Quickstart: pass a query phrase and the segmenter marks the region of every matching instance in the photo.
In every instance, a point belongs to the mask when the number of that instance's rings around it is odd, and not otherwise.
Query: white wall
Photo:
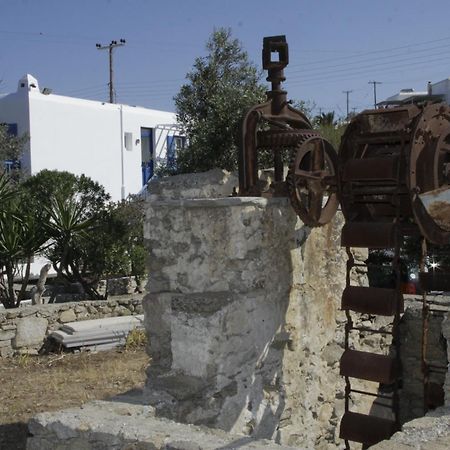
[[[450,104],[450,79],[446,79],[434,84],[432,84],[432,94],[440,95],[444,95],[444,100],[448,103]]]
[[[45,169],[66,170],[78,175],[85,174],[104,186],[111,195],[113,200],[119,200],[122,195],[122,184],[123,182],[125,195],[139,192],[142,187],[140,134],[140,127],[153,128],[162,123],[175,123],[175,115],[171,113],[128,106],[115,105],[54,95],[44,95],[39,92],[30,92],[30,124],[31,165],[33,174]],[[123,133],[132,132],[131,150],[127,150],[121,140],[121,108]],[[123,175],[122,172],[122,155],[123,157]]]

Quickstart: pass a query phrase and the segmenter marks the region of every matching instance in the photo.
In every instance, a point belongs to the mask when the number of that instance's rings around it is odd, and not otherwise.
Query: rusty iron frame
[[[268,71],[267,81],[271,82],[271,90],[267,92],[267,101],[251,108],[245,115],[242,122],[239,156],[239,196],[258,196],[262,195],[289,196],[294,209],[304,223],[311,226],[320,226],[329,222],[336,212],[338,205],[336,190],[336,162],[335,149],[315,131],[305,114],[291,106],[287,98],[287,92],[281,88],[285,80],[284,69],[289,63],[288,45],[285,36],[264,37],[262,55],[263,69]],[[271,191],[263,194],[258,179],[258,152],[261,148],[273,150],[274,181],[271,186]],[[289,173],[285,181],[283,178],[283,163],[282,152],[286,148],[292,152]],[[298,194],[299,187],[307,192],[307,201]],[[328,195],[324,206],[324,199],[327,192]],[[260,129],[262,125],[266,126],[264,130]]]
[[[288,45],[285,36],[273,36],[263,38],[263,48],[262,53],[263,69],[268,71],[267,81],[271,82],[271,90],[267,92],[267,102],[254,106],[246,113],[242,122],[239,156],[239,196],[261,196],[261,190],[258,184],[257,131],[259,123],[266,121],[272,129],[290,131],[304,129],[312,130],[312,126],[305,114],[291,106],[287,99],[287,92],[283,90],[281,84],[285,80],[284,69],[289,63]],[[274,175],[275,183],[283,182],[283,164],[280,152],[275,149],[274,154]],[[274,57],[277,53],[278,58]]]

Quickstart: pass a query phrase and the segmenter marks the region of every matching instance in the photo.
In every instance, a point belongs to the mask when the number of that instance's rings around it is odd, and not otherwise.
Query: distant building
[[[416,91],[410,88],[402,89],[399,93],[392,96],[381,102],[377,103],[377,107],[385,107],[401,105],[426,101],[444,101],[450,104],[450,79],[447,79],[433,84],[429,81],[426,91]]]
[[[431,86],[433,95],[438,95],[442,96],[443,100],[449,104],[450,104],[450,78],[441,81],[433,84]]]
[[[184,145],[184,139],[180,134],[174,113],[132,106],[80,99],[52,94],[50,89],[39,90],[38,82],[32,75],[25,75],[19,82],[16,92],[0,97],[0,123],[6,123],[11,133],[18,135],[27,134],[30,138],[20,162],[26,173],[35,174],[44,169],[69,171],[77,175],[84,174],[103,185],[113,200],[124,199],[127,195],[139,193],[153,175],[155,166],[164,159],[174,159],[176,150]]]

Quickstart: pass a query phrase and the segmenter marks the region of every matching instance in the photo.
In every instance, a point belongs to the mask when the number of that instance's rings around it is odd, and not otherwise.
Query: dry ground
[[[115,350],[93,353],[88,352],[55,354],[36,357],[25,356],[0,360],[0,450],[16,450],[25,448],[27,433],[26,424],[29,418],[39,412],[55,410],[76,406],[93,399],[104,399],[143,385],[145,378],[145,369],[149,361],[143,345],[121,351]]]

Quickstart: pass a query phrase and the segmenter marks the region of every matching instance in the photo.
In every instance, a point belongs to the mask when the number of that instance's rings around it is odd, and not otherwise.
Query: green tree
[[[175,99],[177,118],[188,138],[188,146],[177,155],[177,172],[200,172],[215,168],[237,170],[237,150],[241,119],[245,111],[265,98],[265,87],[260,84],[260,75],[255,65],[250,62],[247,54],[238,40],[232,38],[230,29],[221,28],[214,31],[206,44],[207,56],[196,58],[192,71],[186,75],[188,82],[182,86]]]
[[[23,147],[29,138],[27,136],[17,137],[8,133],[8,127],[4,124],[0,124],[0,173],[4,172],[4,161],[10,161],[15,162],[9,173],[10,180],[17,181],[20,177],[21,174],[20,169],[19,158],[22,152]]]
[[[336,126],[335,113],[336,112],[332,111],[327,113],[322,113],[319,115],[315,116],[314,121],[318,126]]]
[[[139,283],[146,270],[145,263],[146,253],[144,245],[143,233],[144,219],[144,200],[138,196],[130,196],[127,200],[121,201],[111,205],[109,225],[111,229],[109,234],[114,241],[111,247],[106,263],[106,274],[110,276],[134,276],[139,285]]]

